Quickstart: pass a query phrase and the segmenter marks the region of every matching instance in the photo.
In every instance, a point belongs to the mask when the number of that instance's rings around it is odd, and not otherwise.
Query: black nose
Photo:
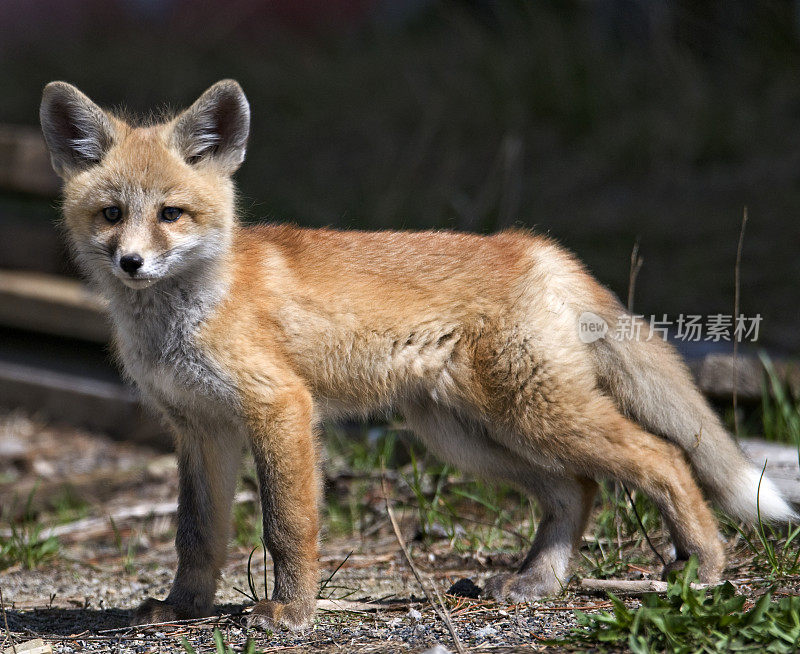
[[[138,269],[143,265],[144,261],[142,257],[138,254],[128,254],[121,257],[119,264],[123,271],[131,275],[135,274]]]

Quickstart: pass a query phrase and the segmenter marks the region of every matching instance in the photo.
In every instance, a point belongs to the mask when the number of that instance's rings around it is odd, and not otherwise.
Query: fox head
[[[138,127],[100,108],[75,87],[63,82],[52,82],[45,87],[40,110],[41,124],[53,167],[64,182],[63,215],[78,263],[96,280],[104,284],[122,284],[137,290],[189,273],[220,258],[228,246],[235,225],[234,208],[235,193],[231,176],[243,162],[249,130],[249,104],[238,82],[224,79],[208,89],[193,105],[169,121]]]

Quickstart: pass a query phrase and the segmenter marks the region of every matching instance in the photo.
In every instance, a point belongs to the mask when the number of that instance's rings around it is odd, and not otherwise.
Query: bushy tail
[[[624,413],[650,431],[676,444],[684,450],[699,482],[711,500],[727,513],[751,524],[757,520],[757,506],[762,520],[784,522],[798,517],[771,481],[747,460],[732,436],[727,432],[694,383],[688,370],[673,347],[656,337],[649,341],[606,338],[592,343],[600,382]],[[647,325],[643,325],[642,334],[647,334]]]

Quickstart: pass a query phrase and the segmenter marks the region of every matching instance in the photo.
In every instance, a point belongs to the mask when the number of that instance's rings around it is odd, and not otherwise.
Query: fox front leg
[[[318,588],[318,516],[321,486],[317,449],[312,426],[312,404],[310,395],[303,387],[283,391],[260,408],[251,418],[251,441],[259,481],[263,520],[264,541],[273,559],[275,580],[272,599],[257,602],[249,619],[250,626],[270,629],[281,626],[296,630],[308,626],[313,618]]]
[[[230,513],[243,446],[241,433],[232,434],[230,423],[217,425],[211,420],[181,418],[174,412],[167,413],[177,433],[179,480],[179,499],[176,541],[178,568],[171,590],[164,601],[148,598],[135,612],[132,624],[144,624],[207,616],[213,612],[213,602],[220,569],[225,562],[230,531]]]

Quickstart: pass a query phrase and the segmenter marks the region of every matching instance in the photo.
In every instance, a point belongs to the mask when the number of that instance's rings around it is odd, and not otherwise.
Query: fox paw
[[[204,617],[211,614],[211,609],[204,611],[194,608],[181,606],[169,602],[148,598],[135,610],[130,625],[153,624],[200,617]]]
[[[300,630],[311,625],[315,606],[314,602],[307,602],[299,601],[284,603],[271,600],[262,600],[256,604],[247,619],[248,627],[271,631],[281,627],[295,631]]]
[[[555,579],[546,581],[532,575],[527,575],[523,573],[501,573],[489,578],[485,585],[482,595],[493,599],[499,602],[520,603],[540,599],[544,597],[557,594],[561,587]]]
[[[698,579],[701,583],[712,584],[716,583],[720,580],[723,569],[723,565],[715,561],[713,564],[705,564],[701,562],[698,572]],[[673,571],[682,571],[685,567],[688,561],[687,559],[681,558],[673,561],[665,565],[662,572],[662,579],[667,581],[669,574]]]
[[[158,600],[151,598],[147,598],[134,612],[131,622],[131,625],[152,624],[177,620],[184,619],[188,616],[176,606],[163,601]]]

